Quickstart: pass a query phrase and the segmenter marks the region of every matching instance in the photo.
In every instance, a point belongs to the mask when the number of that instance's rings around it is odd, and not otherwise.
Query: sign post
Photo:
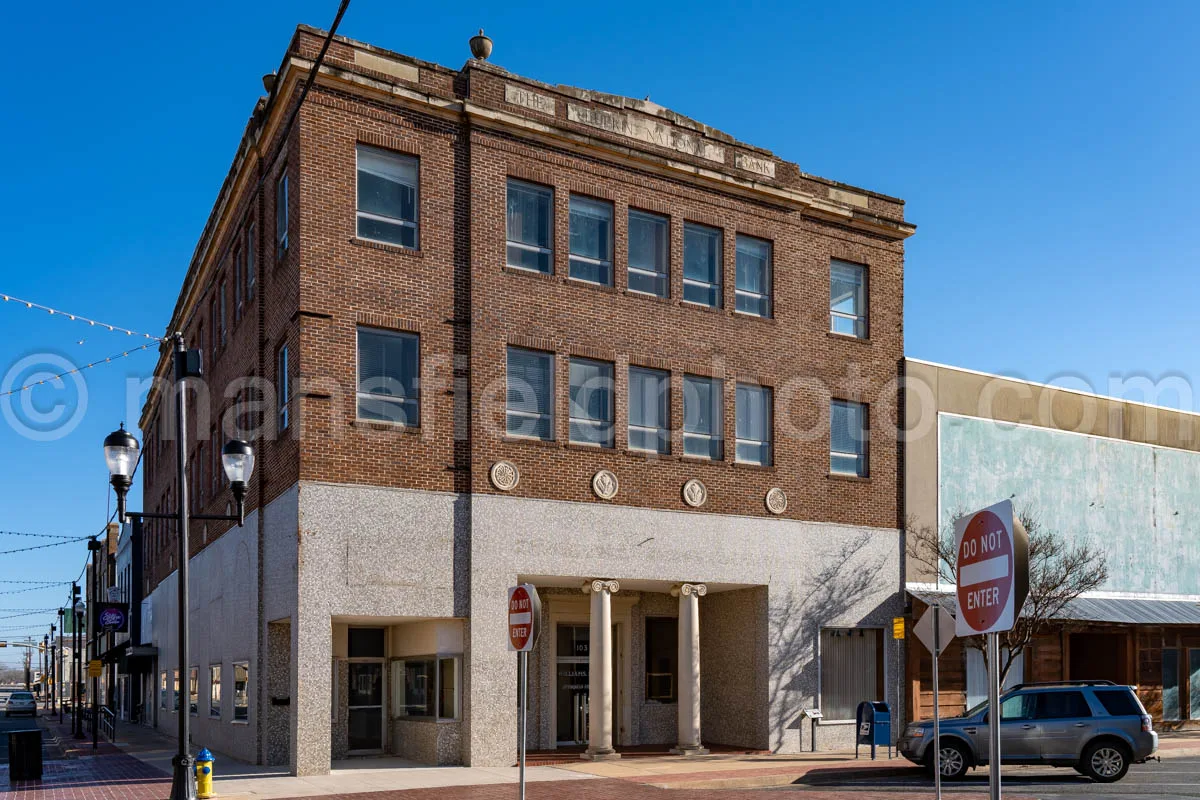
[[[935,794],[936,800],[941,800],[940,743],[939,667],[938,663],[941,653],[955,636],[949,611],[940,605],[934,605],[927,611],[913,629],[914,633],[930,652],[932,657],[932,674],[934,717],[933,737]]]
[[[988,665],[989,722],[989,800],[1001,800],[1001,750],[999,716],[999,633],[1012,629],[1024,603],[1028,590],[1028,534],[1014,515],[1011,500],[1003,501],[955,521],[957,636],[986,635],[986,653]]]
[[[520,689],[518,754],[519,766],[519,799],[525,800],[526,788],[525,772],[526,765],[527,712],[528,690],[528,654],[536,644],[540,629],[541,605],[535,587],[531,584],[522,584],[508,589],[508,602],[507,619],[509,651],[518,653],[518,676]]]

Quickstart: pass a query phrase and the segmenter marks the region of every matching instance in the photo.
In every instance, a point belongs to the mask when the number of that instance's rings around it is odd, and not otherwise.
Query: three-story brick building
[[[457,71],[337,37],[294,125],[287,124],[324,34],[301,26],[252,117],[192,261],[170,325],[204,350],[207,377],[190,434],[195,507],[211,513],[227,507],[217,459],[223,439],[249,426],[258,456],[245,527],[193,526],[193,669],[177,684],[190,694],[196,742],[307,774],[351,753],[393,753],[427,763],[512,764],[517,659],[506,651],[505,587],[532,582],[542,595],[545,631],[531,660],[530,748],[579,748],[592,758],[637,744],[669,744],[689,753],[707,742],[792,752],[808,745],[801,709],[823,709],[822,748],[850,743],[855,704],[897,692],[900,654],[883,627],[901,607],[896,379],[902,354],[903,240],[912,233],[899,200],[808,175],[771,153],[649,102],[533,81],[473,58]],[[172,730],[174,579],[170,525],[150,525],[146,551],[163,729]],[[163,394],[153,392],[144,410],[146,503],[169,506],[176,492]]]

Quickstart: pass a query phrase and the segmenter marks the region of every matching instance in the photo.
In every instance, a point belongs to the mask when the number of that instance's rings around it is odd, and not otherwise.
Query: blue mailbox
[[[869,745],[871,749],[871,760],[876,759],[876,747],[888,747],[888,758],[892,758],[891,715],[890,707],[886,702],[878,701],[864,701],[857,707],[856,724],[856,745],[855,749],[857,758],[860,745]]]

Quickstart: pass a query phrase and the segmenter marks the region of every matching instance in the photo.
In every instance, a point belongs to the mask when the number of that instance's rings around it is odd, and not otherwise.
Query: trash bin
[[[856,722],[856,759],[860,745],[869,745],[871,749],[871,760],[876,759],[876,746],[886,746],[888,750],[888,757],[892,758],[891,719],[890,706],[886,702],[878,701],[864,701],[857,707]]]
[[[9,777],[10,783],[18,781],[40,780],[43,774],[42,751],[42,731],[39,729],[8,731],[9,761]]]

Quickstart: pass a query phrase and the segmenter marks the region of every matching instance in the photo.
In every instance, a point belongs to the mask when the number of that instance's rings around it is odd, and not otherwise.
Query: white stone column
[[[613,702],[612,663],[613,657],[611,595],[619,591],[619,583],[615,580],[603,580],[597,579],[584,584],[583,591],[591,594],[589,642],[589,745],[582,758],[593,760],[613,759],[620,757],[613,747]]]
[[[703,584],[684,583],[673,589],[671,593],[679,598],[678,633],[678,746],[671,751],[683,755],[702,755],[708,752],[701,744],[701,719],[699,621],[698,599],[706,594],[708,588]]]

